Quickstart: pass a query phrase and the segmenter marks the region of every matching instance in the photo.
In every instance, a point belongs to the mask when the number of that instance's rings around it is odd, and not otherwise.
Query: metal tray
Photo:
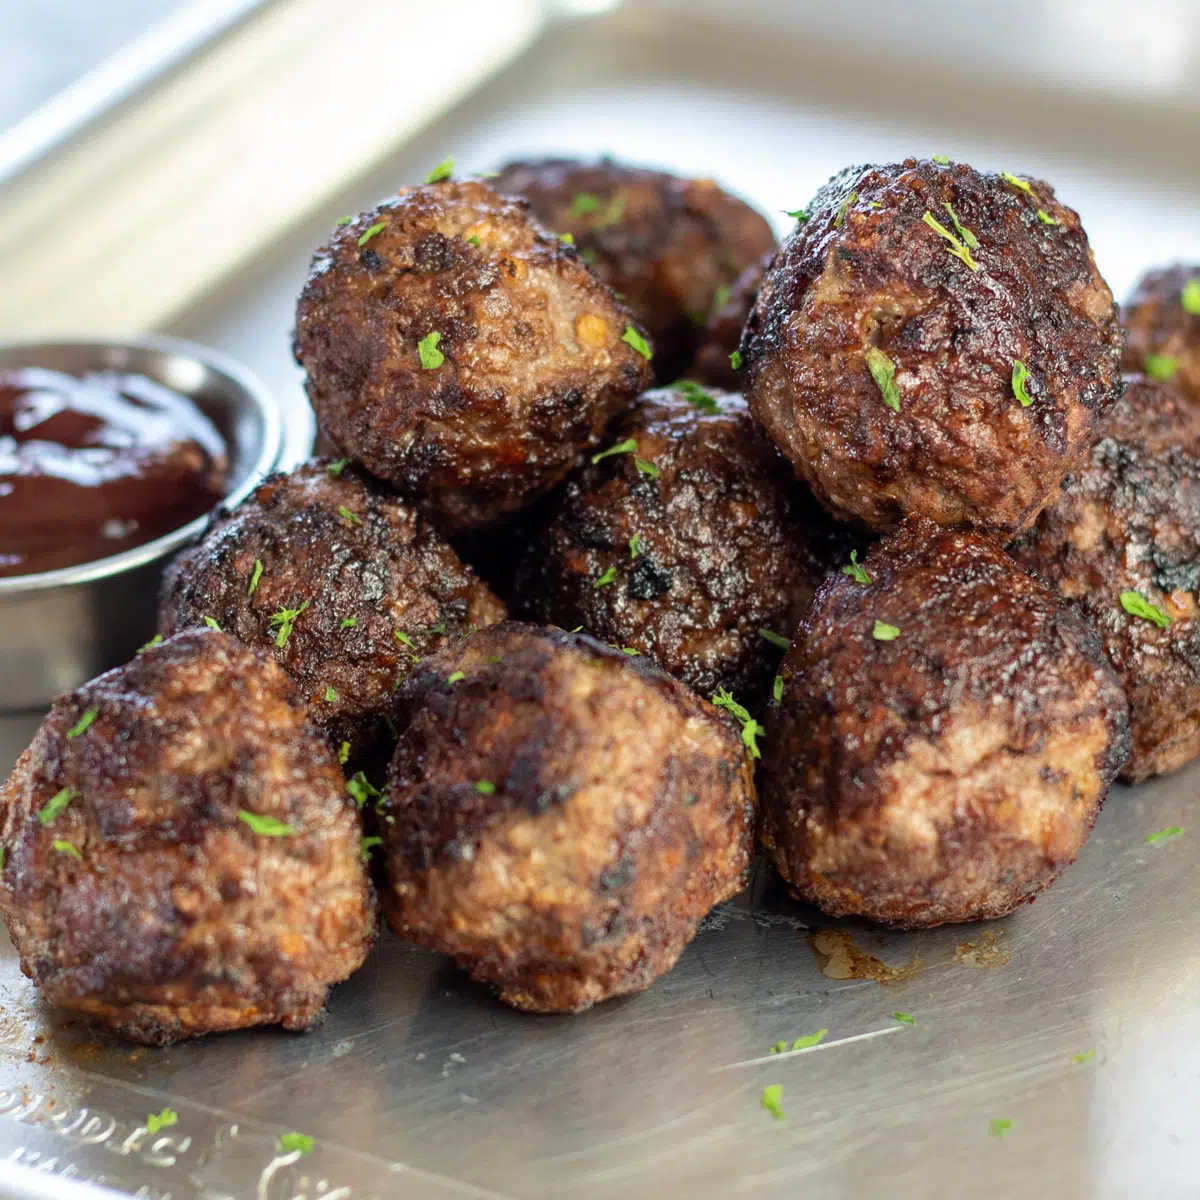
[[[1116,788],[1079,863],[1035,906],[995,924],[890,936],[792,904],[764,871],[746,895],[714,912],[676,970],[646,993],[568,1019],[509,1012],[441,959],[386,936],[362,972],[334,992],[327,1023],[304,1037],[266,1030],[159,1050],[135,1049],[58,1019],[40,1003],[6,944],[0,951],[0,1196],[65,1196],[80,1179],[159,1200],[364,1200],[369,1197],[801,1196],[812,1197],[1196,1197],[1199,1129],[1200,766],[1137,789]],[[794,207],[844,163],[935,152],[1048,177],[1085,217],[1102,270],[1122,293],[1145,264],[1200,255],[1199,168],[1196,96],[1167,69],[1178,41],[1185,66],[1195,7],[1155,5],[1157,59],[1147,65],[1139,31],[1120,28],[1118,6],[1029,0],[1001,6],[858,4],[849,28],[844,5],[649,1],[621,6],[579,2],[592,16],[553,24],[520,60],[225,286],[171,324],[169,331],[207,342],[243,360],[287,401],[297,458],[311,432],[288,346],[293,303],[309,257],[335,219],[455,152],[462,170],[487,169],[512,153],[605,151],[719,178],[771,212]],[[36,715],[0,722],[0,767],[14,759],[38,722]],[[1039,47],[1070,34],[1072,21],[1095,37],[1074,47],[1065,78]],[[277,1153],[279,1133],[295,1129],[316,1137],[316,1152],[298,1162]],[[817,1048],[774,1057],[772,1044],[824,1028],[829,1035]],[[758,1104],[763,1086],[782,1083],[785,1120],[775,1122]],[[180,1123],[150,1138],[141,1123],[169,1103]],[[1173,824],[1185,833],[1154,845],[1145,836]],[[994,1119],[1013,1122],[1003,1138],[992,1133]]]

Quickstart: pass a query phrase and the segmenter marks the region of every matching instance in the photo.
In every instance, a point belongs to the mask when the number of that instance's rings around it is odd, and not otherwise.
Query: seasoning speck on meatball
[[[908,515],[922,515],[945,527],[968,527],[1007,538],[1024,531],[1086,454],[1098,424],[1121,392],[1119,366],[1123,339],[1111,293],[1098,272],[1077,214],[1060,204],[1045,182],[910,159],[899,165],[851,167],[825,185],[774,259],[746,328],[741,349],[746,397],[755,416],[831,511],[883,531]]]
[[[1132,372],[1144,372],[1163,381],[1170,381],[1192,404],[1200,405],[1200,265],[1177,265],[1150,271],[1141,280],[1121,312],[1127,332],[1125,367]]]
[[[1041,584],[1020,571],[998,546],[975,534],[943,530],[925,519],[911,519],[870,551],[862,578],[838,574],[823,584],[782,666],[782,700],[768,718],[761,770],[763,840],[793,890],[832,916],[855,914],[892,926],[916,927],[1003,916],[1040,894],[1078,854],[1129,746],[1127,706],[1119,681],[1104,658],[1094,631]]]
[[[508,1004],[534,1011],[579,1011],[610,997],[644,989],[673,966],[707,911],[742,888],[750,857],[754,817],[754,786],[745,748],[734,722],[645,660],[626,656],[584,636],[510,622],[493,626],[422,662],[399,691],[402,733],[390,774],[384,829],[388,879],[384,906],[394,932],[452,956],[475,978],[493,985]]]
[[[303,1030],[320,1018],[330,987],[359,968],[375,936],[375,902],[361,857],[361,825],[325,737],[309,723],[288,678],[272,660],[222,633],[203,630],[186,633],[143,651],[135,660],[59,698],[0,792],[0,911],[27,974],[52,1004],[137,1041],[161,1045],[183,1037],[272,1023]]]
[[[575,250],[533,220],[527,202],[500,196],[482,183],[445,181],[408,190],[335,231],[328,246],[318,252],[298,304],[294,353],[306,372],[308,394],[324,433],[342,451],[419,503],[449,532],[493,526],[551,489],[651,380],[651,349],[629,310],[587,269]]]

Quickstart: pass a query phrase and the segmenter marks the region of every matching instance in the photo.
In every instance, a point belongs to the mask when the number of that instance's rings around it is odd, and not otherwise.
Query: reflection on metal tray
[[[793,905],[764,872],[749,893],[714,913],[676,970],[649,991],[575,1017],[533,1017],[506,1010],[440,959],[386,937],[361,973],[335,991],[326,1025],[306,1036],[254,1031],[156,1051],[120,1045],[47,1013],[8,952],[0,953],[0,1160],[171,1200],[414,1197],[761,1196],[943,1198],[1194,1196],[1200,1062],[1195,977],[1200,968],[1199,767],[1136,789],[1116,788],[1079,863],[1037,904],[996,925],[888,935]],[[338,217],[455,153],[463,170],[484,169],[517,152],[613,152],[719,178],[770,212],[795,207],[845,162],[936,152],[1048,177],[1085,217],[1101,267],[1121,293],[1144,264],[1200,254],[1199,163],[1178,147],[1198,144],[1191,116],[1161,98],[1055,93],[1032,76],[989,75],[987,55],[959,58],[955,72],[917,61],[896,42],[838,43],[827,20],[768,30],[765,4],[747,4],[739,23],[719,24],[716,5],[636,4],[552,30],[517,63],[322,214],[261,256],[254,269],[197,305],[171,329],[233,353],[264,378],[306,423],[288,332],[310,252]],[[15,758],[37,721],[0,722],[0,762]],[[300,1161],[278,1153],[278,1134],[295,1128],[317,1138],[316,1152]],[[140,1130],[146,1113],[175,1107],[180,1123],[151,1138]],[[820,1046],[777,1057],[771,1045],[827,1028]],[[758,1107],[763,1086],[783,1085],[783,1122]],[[1146,834],[1175,824],[1183,835],[1148,846]],[[0,1170],[0,1196],[23,1192]],[[869,26],[876,4],[858,8],[854,21]],[[1003,1138],[992,1135],[993,1120],[1013,1122]]]

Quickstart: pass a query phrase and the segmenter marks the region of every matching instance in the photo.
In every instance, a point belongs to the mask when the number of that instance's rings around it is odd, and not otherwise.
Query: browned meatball
[[[549,490],[651,381],[650,352],[630,313],[579,259],[576,252],[532,219],[527,202],[502,197],[481,183],[448,181],[408,190],[336,231],[328,246],[318,251],[298,305],[294,353],[306,370],[308,394],[326,436],[375,475],[414,497],[450,531],[492,526]]]
[[[580,626],[597,638],[639,651],[707,697],[722,685],[753,709],[765,698],[786,642],[825,575],[856,541],[822,512],[763,433],[753,423],[742,398],[688,383],[649,392],[615,432],[612,450],[570,480],[542,537],[531,546],[518,588],[518,608],[567,629]]]
[[[361,857],[359,821],[327,742],[308,720],[289,679],[269,658],[224,634],[203,630],[179,635],[59,699],[0,792],[0,845],[4,850],[0,909],[25,971],[51,1002],[134,1040],[161,1045],[183,1037],[272,1023],[303,1030],[320,1018],[329,988],[359,968],[375,936],[375,901]]]
[[[1011,549],[1018,561],[1076,604],[1099,632],[1101,643],[1121,679],[1129,699],[1132,747],[1122,775],[1133,782],[1174,769],[1200,754],[1200,518],[1200,411],[1162,384],[1135,377],[1110,419],[1086,466],[1069,479],[1057,501],[1043,512],[1031,532]]]
[[[718,303],[709,317],[701,344],[686,375],[705,384],[731,391],[741,391],[740,375],[733,365],[735,355],[739,350],[743,330],[756,301],[764,276],[774,257],[774,251],[742,272],[728,293],[717,297]]]
[[[398,694],[404,729],[392,766],[386,803],[385,848],[389,881],[384,906],[394,931],[454,957],[473,977],[495,986],[506,1003],[532,1011],[579,1011],[609,997],[644,989],[673,966],[709,908],[742,888],[751,852],[754,805],[752,773],[742,742],[731,720],[643,659],[631,659],[587,637],[510,622],[491,627],[422,662]]]
[[[585,261],[619,293],[650,332],[655,351],[655,374],[661,384],[676,379],[692,359],[719,293],[732,287],[741,273],[775,247],[775,236],[763,216],[709,180],[692,180],[603,159],[593,162],[560,159],[510,163],[491,183],[499,192],[527,197],[539,219],[555,232],[571,234]]]
[[[1049,184],[912,159],[898,165],[849,168],[824,186],[774,260],[746,329],[742,347],[746,397],[753,413],[830,509],[884,531],[908,514],[924,515],[947,527],[972,527],[1007,538],[1026,529],[1090,446],[1095,428],[1120,393],[1121,334],[1111,293],[1098,273],[1077,214],[1058,203]]]
[[[317,459],[292,473],[269,477],[237,510],[216,520],[200,543],[180,555],[165,578],[160,625],[164,635],[211,621],[251,645],[266,649],[297,683],[303,699],[339,745],[345,740],[358,758],[384,736],[395,687],[419,657],[474,628],[504,619],[505,607],[417,512],[350,464]]]
[[[764,842],[795,891],[832,915],[857,914],[888,925],[913,927],[1002,916],[1039,895],[1078,854],[1128,748],[1127,705],[1119,683],[1086,622],[1015,566],[998,546],[975,534],[943,530],[925,519],[911,519],[871,550],[861,580],[838,574],[824,584],[783,663],[783,701],[768,719],[761,776]]]
[[[1169,380],[1194,404],[1200,404],[1200,265],[1177,265],[1151,271],[1144,275],[1122,311],[1128,342],[1125,355],[1126,369],[1136,372],[1144,371]]]

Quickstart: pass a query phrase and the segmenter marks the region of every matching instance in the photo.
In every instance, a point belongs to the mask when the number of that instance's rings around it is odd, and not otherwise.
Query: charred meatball
[[[1200,412],[1164,385],[1136,378],[1113,413],[1086,466],[1069,479],[1056,503],[1042,513],[1032,531],[1011,550],[1019,562],[1077,605],[1099,632],[1101,643],[1121,679],[1129,699],[1132,747],[1122,775],[1132,782],[1175,769],[1200,754],[1200,506]]]
[[[773,252],[743,271],[729,292],[720,294],[705,328],[703,339],[687,375],[705,384],[731,391],[741,391],[740,375],[733,365],[745,325],[757,299],[765,273],[774,257]]]
[[[1128,341],[1125,358],[1127,369],[1136,372],[1146,372],[1171,381],[1193,404],[1200,404],[1200,266],[1178,265],[1148,272],[1142,279],[1124,308],[1123,315]]]
[[[761,775],[764,842],[795,892],[831,915],[857,914],[888,925],[917,927],[1003,916],[1039,894],[1075,859],[1129,747],[1126,699],[1093,631],[1040,584],[1021,572],[999,547],[975,534],[943,530],[925,519],[910,519],[872,550],[859,577],[836,575],[823,585],[783,664],[783,700],[769,717]]]
[[[272,1023],[303,1030],[319,1019],[330,987],[359,968],[374,938],[374,899],[360,856],[360,823],[328,744],[307,719],[291,682],[271,659],[224,634],[203,630],[179,635],[59,699],[0,792],[0,842],[5,852],[0,880],[0,910],[25,971],[51,1002],[134,1040],[161,1045],[183,1037]]]
[[[741,273],[774,248],[775,236],[763,216],[709,180],[690,180],[603,159],[597,162],[550,160],[511,163],[491,182],[497,191],[528,198],[538,219],[557,232],[571,234],[585,261],[624,298],[651,335],[655,350],[655,373],[660,384],[675,380],[692,360],[716,300],[735,283]]]
[[[384,736],[395,686],[420,656],[469,631],[504,618],[504,606],[416,511],[345,461],[316,460],[289,474],[272,475],[236,511],[216,519],[201,542],[183,553],[169,569],[164,585],[160,630],[166,635],[211,621],[251,645],[267,649],[298,684],[302,697],[339,746],[345,741],[356,756],[367,752]]]
[[[332,442],[378,477],[417,499],[450,532],[492,526],[546,492],[570,470],[579,452],[597,441],[610,420],[629,406],[650,381],[649,348],[629,312],[579,259],[575,250],[532,220],[527,202],[502,197],[481,183],[448,181],[411,189],[335,231],[329,245],[318,252],[299,301],[294,352],[306,371],[308,394],[323,430]]]
[[[386,803],[387,915],[395,932],[455,958],[473,977],[493,985],[508,1004],[532,1011],[579,1011],[612,996],[644,989],[673,966],[708,909],[741,889],[751,853],[754,800],[752,773],[738,731],[728,718],[643,659],[631,659],[588,637],[504,622],[424,661],[400,689],[403,733],[393,762]]]
[[[826,573],[854,542],[821,511],[750,417],[743,399],[688,383],[648,393],[617,430],[614,443],[568,485],[542,537],[531,546],[518,589],[519,609],[566,628],[581,626],[599,639],[637,650],[707,697],[722,685],[752,708],[765,698],[787,640]]]
[[[1008,537],[1024,530],[1086,453],[1098,424],[1120,393],[1121,334],[1110,290],[1098,273],[1077,214],[1060,204],[1045,183],[911,159],[899,165],[849,168],[823,187],[774,260],[746,328],[742,346],[746,396],[752,412],[832,511],[886,531],[908,513]]]

